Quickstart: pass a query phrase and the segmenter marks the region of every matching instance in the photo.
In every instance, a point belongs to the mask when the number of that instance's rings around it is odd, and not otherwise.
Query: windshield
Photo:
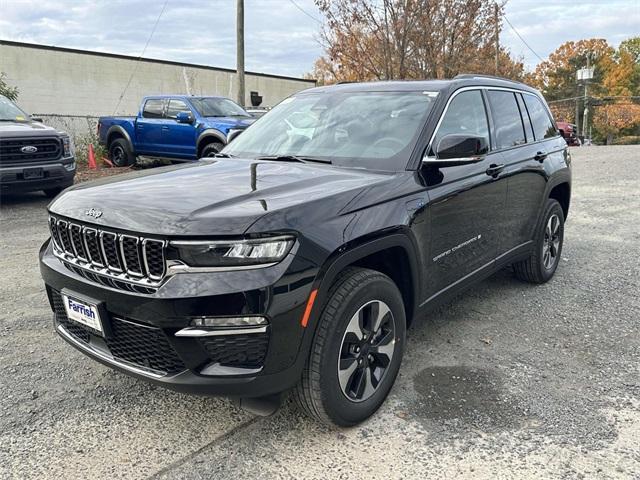
[[[27,121],[30,119],[29,115],[24,112],[19,108],[12,102],[5,97],[0,95],[0,121]]]
[[[232,155],[253,158],[264,156],[298,156],[325,160],[337,165],[395,171],[403,170],[406,166],[424,121],[437,95],[435,92],[366,92],[312,93],[289,97],[268,113],[225,148],[224,152]]]
[[[190,100],[193,106],[202,117],[223,117],[227,116],[244,117],[251,117],[244,109],[234,102],[226,98],[203,97],[205,98],[191,98]]]

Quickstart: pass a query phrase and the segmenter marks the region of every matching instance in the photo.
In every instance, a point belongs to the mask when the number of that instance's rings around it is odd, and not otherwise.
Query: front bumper
[[[299,324],[316,270],[312,264],[292,255],[273,267],[256,270],[207,273],[180,273],[169,278],[153,293],[145,294],[120,290],[95,283],[70,270],[53,252],[47,241],[40,253],[40,265],[53,311],[56,331],[66,341],[90,357],[115,369],[172,389],[189,393],[246,397],[261,397],[287,390],[298,382],[306,357],[305,329]],[[263,315],[269,319],[269,325],[259,334],[234,335],[200,338],[178,337],[174,333],[188,326],[193,316]],[[68,319],[60,296],[61,292],[98,301],[109,327],[104,338]]]
[[[31,192],[32,191],[65,188],[72,185],[76,171],[75,159],[72,157],[64,158],[54,163],[30,163],[22,165],[0,166],[0,192],[5,193]],[[33,171],[34,169],[41,170],[41,177],[33,179],[28,179],[28,171]]]

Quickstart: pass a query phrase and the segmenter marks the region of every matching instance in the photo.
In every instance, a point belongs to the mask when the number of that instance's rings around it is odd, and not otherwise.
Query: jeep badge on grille
[[[95,209],[95,208],[91,208],[85,211],[86,216],[87,215],[95,218],[96,219],[97,219],[102,216],[102,211],[98,210]]]

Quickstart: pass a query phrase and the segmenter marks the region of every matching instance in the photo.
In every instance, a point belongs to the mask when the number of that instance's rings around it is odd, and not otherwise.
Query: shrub
[[[640,144],[640,135],[630,135],[626,136],[618,137],[611,142],[612,145],[633,145]]]

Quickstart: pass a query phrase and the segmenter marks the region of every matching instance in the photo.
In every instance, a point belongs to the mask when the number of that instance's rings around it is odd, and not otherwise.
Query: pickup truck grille
[[[50,216],[49,225],[55,254],[76,273],[83,271],[82,276],[97,281],[102,284],[118,288],[149,293],[148,287],[158,286],[164,277],[166,270],[165,252],[167,244],[165,240],[148,238],[101,229]],[[142,287],[139,289],[132,289],[126,284],[132,284]]]
[[[17,164],[32,162],[37,162],[58,160],[61,156],[62,152],[62,145],[60,139],[55,137],[45,137],[43,138],[8,138],[0,140],[0,165]]]

